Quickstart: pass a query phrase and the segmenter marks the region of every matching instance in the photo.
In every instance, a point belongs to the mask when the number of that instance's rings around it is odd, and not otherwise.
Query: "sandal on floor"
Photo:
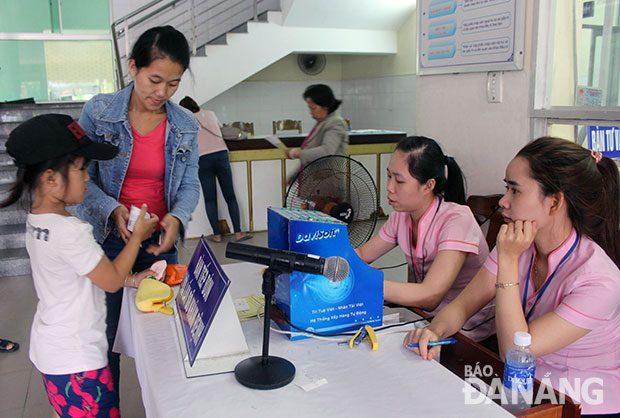
[[[0,352],[13,352],[18,350],[19,348],[19,344],[8,340],[0,339]],[[11,349],[7,348],[10,344],[14,345],[10,348]]]
[[[210,235],[206,237],[206,241],[207,240],[211,242],[217,243],[221,243],[222,242],[221,238],[219,241],[215,239],[213,235]]]
[[[253,238],[253,235],[248,233],[238,239],[235,239],[236,242],[239,242],[247,240]]]

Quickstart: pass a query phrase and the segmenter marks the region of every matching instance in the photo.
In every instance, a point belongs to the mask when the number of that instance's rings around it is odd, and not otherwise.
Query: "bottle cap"
[[[532,345],[531,344],[531,335],[526,332],[518,331],[514,333],[514,340],[513,340],[515,345],[524,347]]]

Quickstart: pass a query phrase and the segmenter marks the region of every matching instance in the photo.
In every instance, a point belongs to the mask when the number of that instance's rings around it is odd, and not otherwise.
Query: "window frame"
[[[552,39],[555,28],[555,19],[551,19],[554,14],[554,5],[556,0],[540,0],[534,8],[534,16],[532,39],[533,50],[532,55],[532,65],[533,73],[530,79],[530,91],[532,92],[530,100],[530,123],[532,139],[547,135],[549,126],[553,124],[580,125],[620,126],[620,106],[605,106],[597,107],[575,106],[553,106],[549,104],[550,98],[553,49]],[[608,6],[611,2],[619,0],[607,0]],[[552,22],[541,26],[541,22]]]

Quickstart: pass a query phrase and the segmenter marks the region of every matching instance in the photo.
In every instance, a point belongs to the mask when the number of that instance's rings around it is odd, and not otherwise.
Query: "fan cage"
[[[352,246],[356,248],[362,245],[372,237],[379,213],[379,206],[377,190],[375,183],[367,169],[359,162],[349,157],[336,155],[322,157],[305,166],[294,178],[285,196],[285,207],[296,209],[316,208],[319,210],[328,202],[340,203],[345,201],[351,204],[354,213],[354,217],[351,223],[347,225],[348,234]]]

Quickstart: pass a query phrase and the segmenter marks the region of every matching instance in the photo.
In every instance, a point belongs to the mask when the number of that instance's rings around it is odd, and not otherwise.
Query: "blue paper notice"
[[[587,126],[587,141],[589,149],[598,151],[605,156],[612,158],[620,158],[620,127],[592,126]]]
[[[192,366],[226,291],[230,285],[230,281],[221,268],[207,244],[202,237],[189,264],[187,271],[179,290],[176,300],[177,308],[181,321],[181,325],[190,365]]]

